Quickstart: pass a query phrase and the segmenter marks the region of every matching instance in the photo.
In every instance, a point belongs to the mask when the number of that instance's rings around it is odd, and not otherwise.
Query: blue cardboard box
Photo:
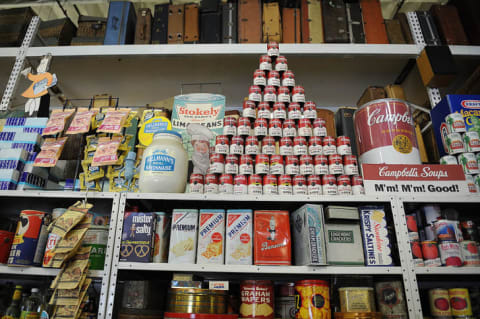
[[[156,221],[155,213],[125,212],[120,253],[120,261],[137,262],[152,262],[154,238]]]
[[[126,1],[111,1],[109,7],[108,17],[104,42],[105,45],[130,44],[134,44],[136,21],[136,17],[134,5],[130,2]]]

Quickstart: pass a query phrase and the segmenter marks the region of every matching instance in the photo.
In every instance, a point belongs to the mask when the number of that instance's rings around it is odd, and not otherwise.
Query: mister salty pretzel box
[[[254,211],[254,263],[257,265],[291,265],[291,240],[289,216],[288,211],[275,211],[266,210],[262,211]]]

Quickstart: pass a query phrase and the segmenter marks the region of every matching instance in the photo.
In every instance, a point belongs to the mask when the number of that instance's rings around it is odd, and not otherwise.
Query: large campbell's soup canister
[[[378,99],[365,104],[354,113],[354,123],[359,149],[359,159],[361,163],[366,163],[375,164],[379,163],[396,164],[421,164],[420,156],[416,139],[414,123],[409,106],[406,102],[396,99]]]

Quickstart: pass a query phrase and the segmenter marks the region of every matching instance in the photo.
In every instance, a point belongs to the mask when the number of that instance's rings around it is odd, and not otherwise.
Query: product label
[[[391,256],[390,241],[388,237],[387,226],[383,208],[360,208],[361,227],[364,241],[364,245],[365,261],[367,266],[372,265],[381,265],[385,266],[394,264]]]
[[[291,265],[291,243],[290,230],[289,213],[285,211],[255,211],[254,226],[255,230],[254,234],[255,238],[254,251],[255,249],[255,264],[264,265]]]
[[[146,157],[144,167],[144,171],[159,172],[174,172],[175,168],[175,158],[169,155],[164,151],[157,151],[152,154]]]
[[[225,214],[223,210],[201,210],[200,215],[200,222],[198,244],[197,263],[206,263],[223,264],[224,260],[224,253],[223,249],[224,245],[225,227]]]
[[[354,238],[353,231],[339,230],[328,230],[328,232],[329,242],[336,243],[354,243]]]
[[[195,263],[195,258],[197,246],[198,216],[197,210],[174,210],[172,216],[172,221],[168,262],[171,263]]]
[[[248,210],[242,211],[237,211],[233,210],[227,212],[227,221],[226,244],[226,264],[243,264],[248,265],[252,264],[252,229],[253,219],[252,212]]]
[[[322,195],[322,186],[319,184],[315,184],[317,185],[310,185],[307,187],[307,191],[308,195]]]
[[[120,250],[120,261],[135,262],[151,262],[153,254],[154,232],[156,223],[154,213],[125,212],[123,227],[122,240]]]

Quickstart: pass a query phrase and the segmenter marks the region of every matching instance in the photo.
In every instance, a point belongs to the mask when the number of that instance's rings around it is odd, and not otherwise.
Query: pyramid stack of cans
[[[287,59],[279,54],[278,44],[270,42],[268,46],[267,53],[260,58],[260,66],[254,73],[253,85],[249,89],[248,100],[244,100],[242,115],[238,120],[233,117],[225,117],[223,134],[216,137],[215,147],[211,155],[209,172],[206,176],[192,174],[190,180],[190,192],[197,193],[245,194],[259,195],[264,194],[292,195],[355,195],[364,194],[363,181],[359,175],[356,155],[352,155],[349,137],[341,136],[335,138],[327,135],[324,118],[317,118],[316,103],[306,100],[303,87],[296,85],[293,72],[288,70]]]

